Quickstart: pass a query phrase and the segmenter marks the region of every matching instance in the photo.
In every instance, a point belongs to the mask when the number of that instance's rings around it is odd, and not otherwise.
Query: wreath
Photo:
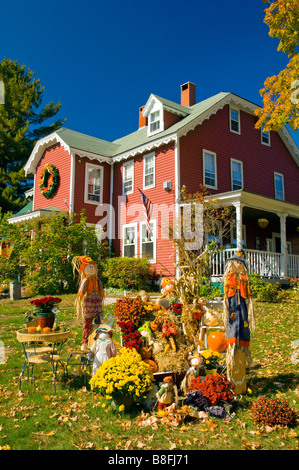
[[[46,197],[46,198],[50,198],[53,194],[57,187],[59,182],[59,172],[57,168],[53,165],[48,163],[49,164],[46,164],[42,171],[40,179],[40,183],[39,183],[42,195]]]

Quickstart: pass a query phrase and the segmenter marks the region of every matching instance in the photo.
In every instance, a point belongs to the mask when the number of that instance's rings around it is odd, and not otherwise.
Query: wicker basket
[[[42,333],[28,333],[26,329],[22,329],[17,331],[17,340],[22,343],[33,342],[38,342],[57,343],[66,339],[70,336],[70,330],[60,332],[60,331],[56,332]]]

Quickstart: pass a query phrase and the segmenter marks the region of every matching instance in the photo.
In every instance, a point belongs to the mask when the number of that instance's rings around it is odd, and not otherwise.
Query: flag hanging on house
[[[141,196],[144,212],[145,219],[148,233],[152,232],[151,231],[150,225],[150,221],[151,213],[153,205],[150,200],[146,197],[142,191],[138,188],[141,194]]]

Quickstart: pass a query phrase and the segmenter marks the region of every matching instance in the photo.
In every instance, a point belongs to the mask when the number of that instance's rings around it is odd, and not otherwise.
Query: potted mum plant
[[[56,315],[59,311],[58,306],[62,299],[57,297],[48,296],[40,299],[35,299],[30,302],[34,307],[33,312],[37,319],[37,326],[42,328],[47,327],[53,328],[54,323]]]
[[[112,400],[112,405],[118,407],[119,411],[123,410],[130,407],[135,403],[140,403],[147,395],[151,389],[154,379],[151,367],[142,360],[141,355],[137,352],[135,348],[127,348],[123,347],[116,356],[109,359],[102,364],[90,381],[91,390],[98,392],[101,395]]]
[[[217,371],[217,366],[218,366],[221,359],[222,359],[222,355],[218,352],[211,349],[208,349],[201,352],[201,355],[204,359],[204,363],[206,374],[216,375]]]

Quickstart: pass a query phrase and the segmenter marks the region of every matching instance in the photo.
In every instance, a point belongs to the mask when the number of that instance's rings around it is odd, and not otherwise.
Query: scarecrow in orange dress
[[[158,410],[162,410],[167,407],[171,405],[172,403],[176,403],[177,405],[178,397],[177,387],[174,383],[172,376],[168,376],[164,378],[163,383],[156,395],[158,399],[158,404],[157,408]]]
[[[96,263],[88,256],[74,257],[72,261],[74,271],[77,270],[80,275],[80,284],[75,303],[75,306],[77,314],[77,318],[83,319],[83,332],[82,349],[87,349],[88,335],[89,337],[92,327],[93,321],[97,324],[101,323],[102,306],[104,294],[102,283],[98,275],[98,271]]]
[[[248,278],[248,264],[246,260],[244,250],[239,250],[234,257],[228,258],[223,278],[224,286],[224,323],[226,335],[227,351],[226,355],[227,361],[227,372],[229,377],[232,373],[234,364],[234,357],[237,349],[241,349],[244,354],[247,365],[251,365],[250,342],[254,327],[254,314]]]

